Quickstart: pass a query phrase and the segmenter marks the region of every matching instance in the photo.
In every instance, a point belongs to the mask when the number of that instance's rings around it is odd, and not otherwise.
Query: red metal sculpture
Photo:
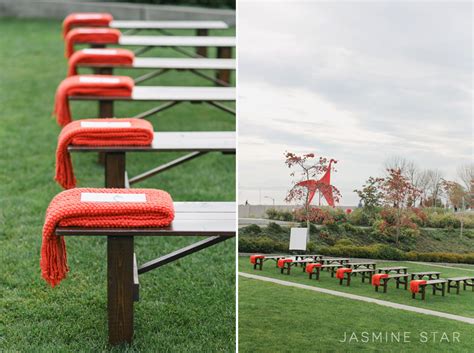
[[[320,191],[323,196],[328,204],[330,206],[334,207],[335,205],[332,189],[330,182],[331,168],[332,163],[338,163],[332,158],[329,163],[328,167],[324,175],[318,180],[307,180],[300,182],[296,185],[308,188],[309,195],[308,200],[308,205],[310,204],[315,195],[316,191]]]

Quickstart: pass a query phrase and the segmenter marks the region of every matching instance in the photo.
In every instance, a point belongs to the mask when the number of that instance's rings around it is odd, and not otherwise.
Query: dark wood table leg
[[[196,50],[196,54],[199,56],[203,57],[207,57],[207,47],[197,47]],[[208,36],[208,29],[197,29],[196,31],[196,35],[199,36]]]
[[[230,79],[231,71],[227,69],[223,70],[219,70],[216,74],[216,79],[225,83],[228,84],[230,83]],[[218,58],[229,59],[232,57],[232,48],[230,47],[221,47],[217,48],[217,56]]]
[[[421,286],[422,301],[423,300],[425,300],[425,292],[426,294],[425,290],[426,286]]]
[[[107,240],[107,273],[108,317],[109,343],[113,345],[124,343],[131,343],[133,338],[133,311],[134,289],[133,267],[134,259],[133,255],[134,251],[134,241],[133,237],[125,236],[109,236]],[[105,153],[105,184],[107,188],[121,188],[125,187],[125,152]]]

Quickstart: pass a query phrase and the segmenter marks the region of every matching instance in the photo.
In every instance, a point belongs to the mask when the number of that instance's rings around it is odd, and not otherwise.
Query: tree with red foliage
[[[306,187],[298,185],[300,182],[307,181],[316,180],[316,188],[322,193],[331,191],[335,202],[339,202],[340,197],[341,195],[338,189],[332,185],[329,185],[320,181],[320,176],[325,174],[331,166],[331,160],[324,157],[317,157],[312,153],[300,155],[290,152],[285,152],[285,163],[288,167],[293,170],[289,175],[296,178],[293,182],[291,189],[289,190],[285,198],[285,202],[300,201],[304,200],[304,213],[308,229],[309,229],[310,217],[309,218],[310,208],[310,190]],[[333,164],[338,162],[332,159]],[[333,166],[332,171],[336,171]]]
[[[413,185],[402,173],[400,169],[387,169],[388,175],[381,184],[381,190],[383,193],[383,198],[386,205],[395,209],[396,244],[398,245],[402,224],[403,209],[412,206],[413,201],[422,193],[416,188]]]

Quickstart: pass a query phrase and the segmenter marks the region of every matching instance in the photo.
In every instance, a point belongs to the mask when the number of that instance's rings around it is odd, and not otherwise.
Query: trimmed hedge
[[[431,262],[462,263],[474,264],[474,252],[464,254],[435,252],[426,252],[426,253],[410,251],[411,252],[404,252],[388,245],[381,244],[366,246],[349,245],[347,240],[343,240],[336,243],[336,245],[331,247],[318,247],[313,243],[308,243],[308,252],[317,252],[323,255],[329,256],[348,257],[377,259],[388,260],[401,260]],[[239,238],[239,252],[256,253],[284,253],[288,252],[288,242],[284,241],[275,241],[268,237],[243,237]]]

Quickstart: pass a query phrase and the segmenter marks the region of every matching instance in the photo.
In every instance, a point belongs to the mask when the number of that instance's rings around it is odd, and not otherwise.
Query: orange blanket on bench
[[[345,273],[351,273],[352,271],[352,269],[350,268],[338,268],[336,272],[336,278],[340,279],[344,279],[345,275]]]
[[[388,274],[374,274],[372,277],[372,285],[375,286],[380,286],[381,279],[386,278],[390,277],[389,276]]]
[[[71,121],[71,116],[68,96],[94,96],[131,97],[134,86],[134,82],[130,77],[122,76],[100,75],[79,75],[66,78],[61,82],[56,92],[54,113],[60,126],[64,126]]]
[[[68,65],[68,70],[67,77],[77,75],[77,64],[100,64],[105,66],[109,65],[112,66],[118,65],[123,66],[132,66],[135,56],[132,51],[125,49],[82,49],[76,52],[69,58]]]
[[[321,264],[319,263],[309,263],[311,264],[307,264],[305,270],[308,273],[312,273],[314,269],[314,268],[321,267]]]
[[[99,27],[107,27],[113,19],[112,15],[108,13],[72,13],[65,18],[63,22],[63,37],[66,37],[67,33],[74,27],[82,26]]]
[[[68,151],[68,145],[89,146],[148,146],[152,143],[154,136],[153,128],[150,122],[142,119],[86,119],[74,121],[64,127],[59,135],[56,153],[56,172],[55,179],[63,188],[68,189],[72,188],[76,186],[76,180],[73,171],[72,163],[70,154]]]
[[[257,254],[255,255],[251,255],[250,258],[250,263],[252,264],[256,264],[258,258],[259,259],[263,259],[266,257],[263,255]]]
[[[172,198],[167,192],[161,190],[147,189],[110,189],[78,188],[64,191],[55,196],[47,209],[43,231],[40,266],[43,278],[54,287],[67,275],[68,269],[65,243],[63,237],[55,236],[55,229],[59,226],[71,227],[126,228],[164,227],[170,225],[174,218],[174,210]]]
[[[419,292],[419,289],[420,285],[423,285],[427,283],[427,281],[425,280],[412,280],[410,283],[410,291],[415,294]]]
[[[68,32],[66,36],[65,41],[65,57],[68,58],[74,53],[74,45],[77,43],[102,44],[114,44],[118,43],[121,33],[118,29],[104,28],[76,28]]]
[[[279,259],[277,263],[278,268],[284,268],[285,264],[286,263],[290,263],[294,261],[291,259]]]

